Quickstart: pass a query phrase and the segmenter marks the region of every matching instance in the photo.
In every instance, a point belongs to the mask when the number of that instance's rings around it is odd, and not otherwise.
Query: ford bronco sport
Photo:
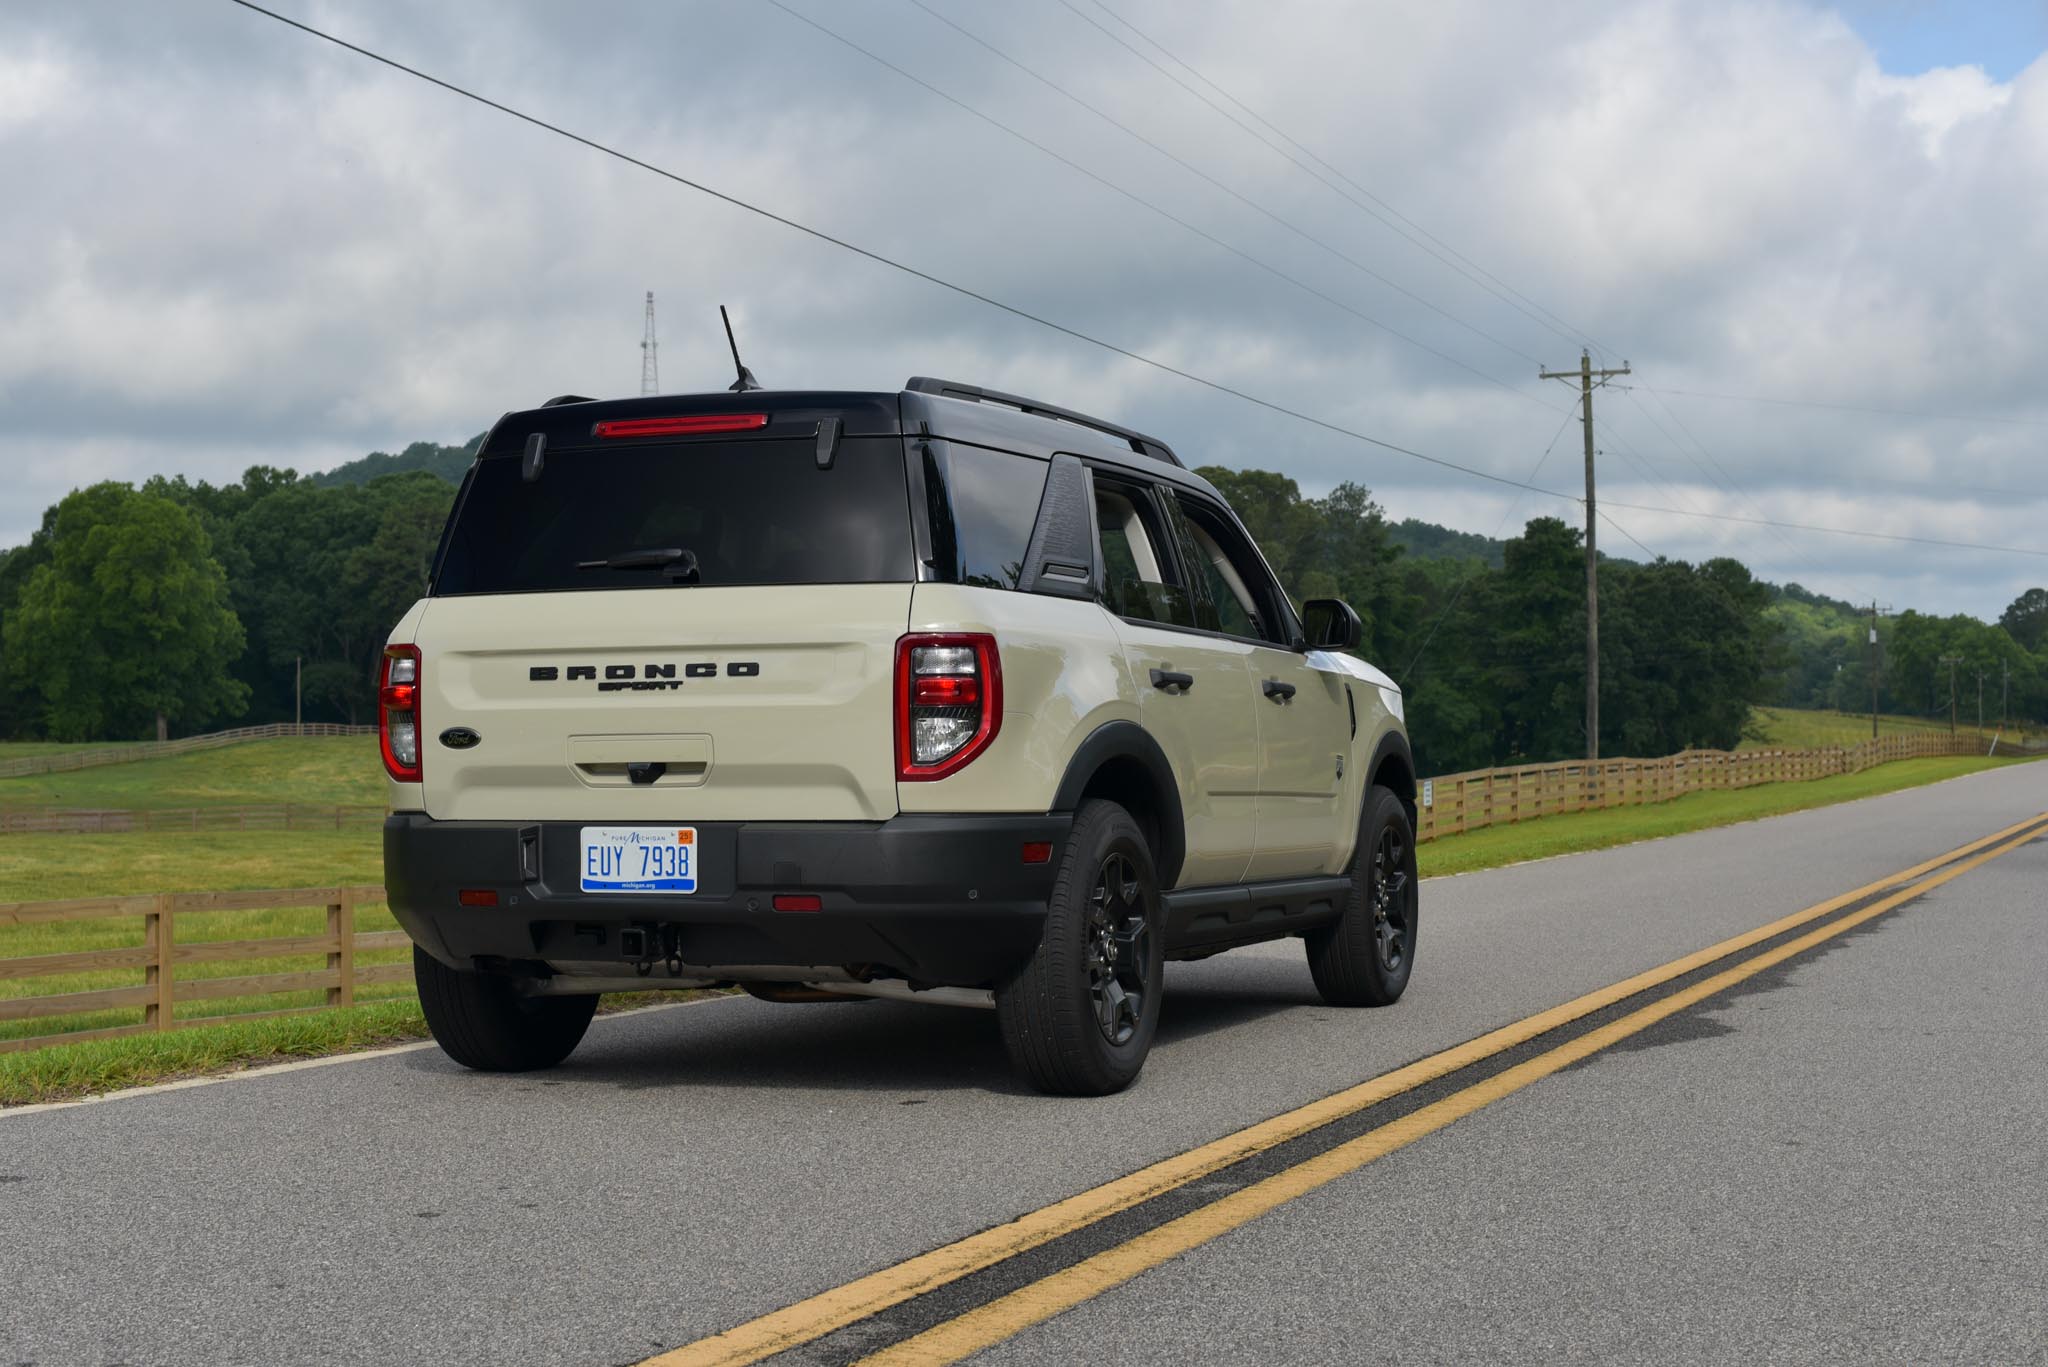
[[[448,1055],[473,1069],[518,1070],[556,1065],[576,1047],[603,992],[735,983],[766,1000],[901,999],[993,1007],[1015,1066],[1048,1092],[1107,1094],[1137,1076],[1159,1022],[1164,963],[1285,936],[1303,937],[1315,985],[1335,1005],[1391,1004],[1411,975],[1417,931],[1413,772],[1397,686],[1355,657],[1360,619],[1337,599],[1293,606],[1232,510],[1162,442],[1101,420],[974,386],[914,378],[901,393],[745,392],[596,402],[569,397],[500,419],[463,480],[423,597],[395,628],[383,660],[378,717],[391,797],[384,851],[390,906],[411,937],[425,1018]]]

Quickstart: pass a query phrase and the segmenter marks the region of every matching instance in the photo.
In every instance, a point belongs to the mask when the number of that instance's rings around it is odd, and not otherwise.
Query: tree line
[[[291,720],[300,695],[305,721],[372,721],[377,660],[390,628],[419,594],[471,444],[420,444],[311,477],[260,465],[226,486],[159,476],[139,486],[107,482],[76,491],[49,510],[28,544],[0,553],[0,736],[93,741]],[[1345,597],[1365,623],[1361,653],[1402,682],[1419,767],[1433,774],[1583,754],[1584,598],[1582,534],[1556,518],[1536,518],[1505,543],[1412,520],[1390,523],[1367,489],[1349,482],[1316,499],[1274,471],[1202,469],[1239,511],[1294,597]],[[1996,623],[1907,612],[1878,621],[1879,648],[1870,650],[1868,613],[1801,588],[1759,582],[1735,559],[1639,562],[1602,558],[1602,754],[1655,756],[1690,747],[1733,748],[1757,705],[1866,708],[1874,662],[1884,711],[1946,717],[1951,655],[1973,721],[1978,670],[1990,680],[1990,719],[2006,685],[2014,717],[2048,716],[2048,590],[2030,589]]]

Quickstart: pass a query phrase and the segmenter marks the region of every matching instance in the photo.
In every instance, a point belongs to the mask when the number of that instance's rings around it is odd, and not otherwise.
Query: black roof
[[[825,417],[837,418],[843,437],[921,435],[1013,450],[1042,457],[1065,452],[1115,464],[1214,493],[1207,482],[1191,472],[1165,442],[1115,423],[1045,402],[958,382],[914,376],[901,392],[756,390],[594,400],[575,395],[560,395],[535,408],[506,413],[493,427],[478,452],[480,459],[520,453],[534,434],[544,434],[549,451],[596,445],[594,426],[599,421],[692,414],[767,413],[769,426],[752,437],[812,437]]]

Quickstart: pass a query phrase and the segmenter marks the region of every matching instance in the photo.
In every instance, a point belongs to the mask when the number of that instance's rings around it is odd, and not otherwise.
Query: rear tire
[[[1041,941],[1029,963],[994,993],[1004,1044],[1015,1066],[1042,1092],[1067,1095],[1106,1095],[1125,1088],[1140,1072],[1157,1030],[1164,964],[1161,904],[1152,855],[1137,824],[1120,805],[1092,799],[1079,808],[1056,875]]]
[[[595,1013],[597,994],[545,997],[524,995],[503,975],[451,969],[415,945],[414,967],[423,1013],[437,1043],[448,1056],[463,1066],[479,1071],[514,1072],[542,1069],[557,1065],[577,1047]]]
[[[1398,1000],[1409,981],[1414,961],[1419,904],[1414,835],[1406,809],[1392,790],[1376,785],[1367,791],[1352,867],[1352,887],[1341,919],[1306,935],[1308,959],[1314,983],[1325,1001],[1334,1006],[1387,1006]]]

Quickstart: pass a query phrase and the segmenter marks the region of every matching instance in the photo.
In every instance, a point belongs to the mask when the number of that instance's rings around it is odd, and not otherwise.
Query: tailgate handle
[[[705,734],[582,735],[569,737],[566,758],[580,781],[592,787],[658,787],[697,786],[706,782],[713,763],[713,738]]]

